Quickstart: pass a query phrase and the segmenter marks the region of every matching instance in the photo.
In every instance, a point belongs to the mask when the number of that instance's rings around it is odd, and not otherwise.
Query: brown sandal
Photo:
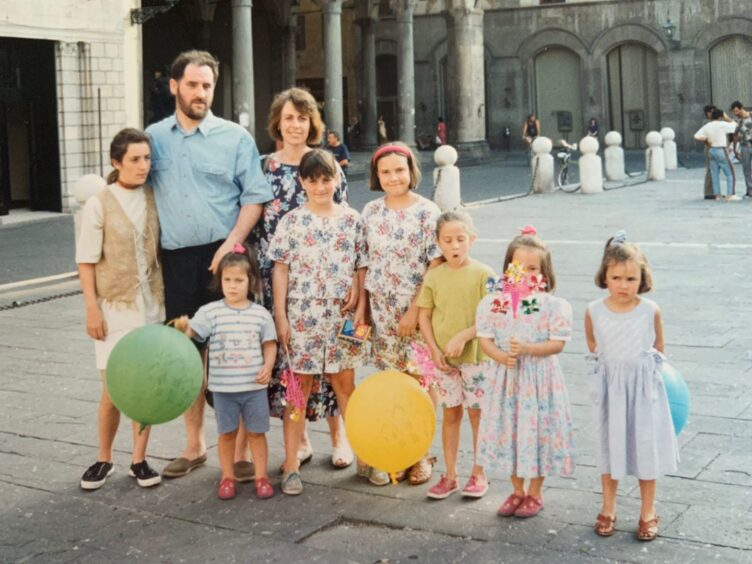
[[[615,533],[615,529],[616,517],[609,517],[602,514],[599,514],[596,519],[596,522],[594,528],[595,532],[600,536],[607,537],[611,536]]]
[[[653,519],[646,521],[639,519],[638,529],[636,533],[636,538],[641,541],[653,541],[658,535],[658,531],[659,517],[656,515]]]
[[[411,467],[408,473],[409,484],[415,486],[423,484],[429,481],[432,475],[432,467],[437,461],[436,457],[424,457],[417,463]]]

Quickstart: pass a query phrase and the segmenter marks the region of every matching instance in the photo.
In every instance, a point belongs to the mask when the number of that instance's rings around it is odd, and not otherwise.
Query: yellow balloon
[[[433,440],[435,425],[435,413],[433,405],[428,395],[412,377],[398,371],[382,371],[369,376],[356,388],[348,403],[346,419],[346,433],[351,446],[358,457],[368,465],[393,474],[417,463],[427,452]]]

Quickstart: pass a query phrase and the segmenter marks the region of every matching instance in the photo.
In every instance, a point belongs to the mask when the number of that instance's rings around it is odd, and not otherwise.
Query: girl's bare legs
[[[616,497],[618,486],[618,481],[611,478],[611,474],[602,474],[601,476],[603,496],[603,500],[601,514],[608,517],[615,517],[616,513]],[[654,480],[653,482],[653,496],[654,494]],[[644,503],[644,496],[643,498],[643,505]]]
[[[354,391],[355,387],[354,380],[354,369],[346,369],[339,372],[328,375],[333,389],[335,393],[341,414],[345,419],[348,402],[350,397]]]
[[[248,436],[242,432],[237,435],[234,452],[234,462],[247,461],[251,461],[251,450],[249,446]],[[242,429],[243,422],[241,417],[239,421],[239,425]]]
[[[258,433],[248,432],[247,435],[248,441],[255,465],[255,480],[258,480],[262,478],[268,478],[267,468],[268,452],[267,442],[265,433]]]
[[[641,495],[641,511],[640,518],[644,521],[648,521],[654,518],[656,514],[654,505],[656,489],[656,480],[639,480],[639,484]]]
[[[97,461],[102,462],[112,462],[113,456],[113,445],[119,424],[120,418],[120,413],[112,402],[108,393],[106,382],[106,375],[105,371],[101,371],[103,382],[102,393],[98,409],[98,427],[99,449],[97,456]],[[134,438],[134,456],[135,454],[135,436]]]
[[[511,476],[510,480],[513,486],[514,494],[520,497],[525,497],[526,493],[524,488],[525,482],[524,478],[521,478],[517,476]]]
[[[528,494],[529,495],[539,499],[542,498],[542,486],[545,478],[543,477],[531,478],[529,485]]]
[[[457,461],[461,423],[463,414],[463,408],[461,405],[453,407],[445,407],[443,410],[442,435],[442,443],[444,454],[448,480],[453,481],[457,479]]]
[[[339,414],[335,416],[327,416],[327,423],[329,427],[330,437],[332,447],[335,448],[339,446],[344,442],[346,443],[347,441],[345,433],[343,431],[342,418]]]
[[[476,477],[481,478],[484,483],[488,481],[483,467],[477,464],[477,449],[479,430],[481,415],[481,409],[469,408],[467,410],[471,426],[473,438],[473,466],[471,474]]]
[[[222,479],[230,478],[234,480],[236,477],[234,471],[234,457],[236,437],[238,431],[237,429],[231,432],[220,434],[218,440],[218,451],[222,474]]]
[[[297,453],[300,446],[305,425],[305,413],[301,414],[297,421],[293,421],[290,416],[293,408],[289,405],[285,408],[283,420],[283,432],[285,447],[285,452],[284,473],[287,474],[298,471],[299,467],[299,463]],[[299,374],[295,374],[299,381],[306,404],[311,391],[313,382],[313,375]]]
[[[149,426],[145,427],[141,433],[141,424],[136,421],[132,422],[133,436],[133,446],[132,463],[137,464],[144,461],[146,456],[146,451],[151,427]]]

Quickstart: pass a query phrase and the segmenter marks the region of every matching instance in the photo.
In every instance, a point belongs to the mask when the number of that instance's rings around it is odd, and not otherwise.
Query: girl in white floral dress
[[[279,223],[268,250],[268,255],[274,262],[273,278],[274,314],[279,343],[289,353],[290,367],[298,379],[306,402],[316,376],[324,374],[330,380],[342,413],[346,417],[347,403],[354,389],[354,368],[362,364],[359,346],[337,338],[338,332],[350,308],[354,308],[358,294],[357,277],[362,277],[366,259],[363,229],[359,214],[351,208],[334,203],[333,197],[339,174],[337,164],[331,153],[316,148],[303,156],[298,170],[308,198],[306,203],[285,215]],[[294,495],[302,493],[303,486],[299,471],[298,451],[303,431],[304,419],[291,420],[292,406],[287,405],[284,419],[290,423],[284,428],[285,448],[282,487],[283,494]]]
[[[435,229],[440,210],[434,203],[414,192],[421,178],[420,170],[414,154],[405,144],[396,142],[379,147],[373,155],[370,168],[370,190],[385,192],[384,197],[370,202],[365,206],[362,214],[368,251],[368,267],[355,321],[366,320],[368,306],[373,327],[371,348],[373,362],[380,369],[407,370],[410,340],[420,339],[418,332],[418,309],[416,302],[425,272],[440,263],[441,253],[437,243]],[[410,484],[417,485],[427,482],[431,475],[431,462],[426,456],[410,470]],[[376,485],[385,485],[390,482],[386,473],[361,467],[358,473],[370,476],[370,481]]]
[[[509,474],[514,491],[497,510],[500,516],[534,517],[543,507],[542,486],[546,475],[571,475],[574,469],[573,428],[567,391],[558,356],[571,337],[572,309],[568,302],[551,294],[555,288],[555,278],[549,250],[535,234],[535,229],[529,226],[509,244],[503,264],[519,263],[527,276],[542,276],[547,286],[541,291],[535,291],[519,304],[516,316],[508,293],[493,292],[485,297],[477,308],[476,333],[483,351],[496,362],[496,370],[488,372],[489,385],[484,398],[479,436],[479,463],[488,468],[497,467]],[[526,491],[524,482],[527,478],[530,482]]]

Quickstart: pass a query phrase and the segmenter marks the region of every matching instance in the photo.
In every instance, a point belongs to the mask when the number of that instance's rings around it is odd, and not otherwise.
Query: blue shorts
[[[243,392],[213,392],[215,415],[219,434],[225,434],[237,430],[241,414],[246,432],[261,433],[267,433],[270,427],[269,422],[270,415],[267,388]]]

